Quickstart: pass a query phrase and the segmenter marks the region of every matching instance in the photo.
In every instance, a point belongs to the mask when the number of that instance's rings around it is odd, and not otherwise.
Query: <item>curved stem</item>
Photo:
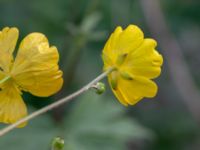
[[[65,103],[70,101],[74,98],[80,95],[90,89],[95,84],[99,81],[103,79],[105,77],[111,72],[113,71],[113,68],[111,68],[109,69],[103,73],[98,76],[93,80],[83,87],[77,91],[68,96],[61,99],[51,104],[46,106],[41,109],[36,111],[29,115],[16,122],[15,123],[10,125],[6,127],[1,130],[0,131],[0,136],[2,136],[9,132],[19,125],[38,116],[57,107]]]

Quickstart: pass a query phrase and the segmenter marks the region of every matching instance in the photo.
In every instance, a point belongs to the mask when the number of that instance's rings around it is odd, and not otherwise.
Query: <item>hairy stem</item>
[[[80,95],[88,90],[93,87],[93,85],[97,83],[97,82],[101,80],[105,77],[111,72],[113,71],[113,68],[111,68],[109,69],[103,73],[98,76],[93,80],[86,85],[82,87],[82,88],[68,96],[61,99],[51,104],[46,106],[41,109],[36,111],[29,115],[16,122],[15,123],[10,125],[6,127],[1,130],[0,131],[0,136],[2,136],[9,132],[19,125],[38,116],[47,112],[48,111],[49,111],[65,103],[70,101],[74,98]]]

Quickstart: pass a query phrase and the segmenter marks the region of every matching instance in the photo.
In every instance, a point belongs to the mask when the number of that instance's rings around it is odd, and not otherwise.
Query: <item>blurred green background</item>
[[[169,63],[164,62],[162,74],[156,81],[159,86],[159,91],[157,95],[154,99],[144,99],[134,106],[126,107],[121,106],[110,91],[108,86],[106,92],[102,95],[96,95],[94,91],[90,91],[71,102],[33,120],[24,128],[14,130],[5,136],[0,138],[0,150],[50,150],[50,143],[53,138],[57,136],[63,137],[66,144],[64,150],[200,150],[200,133],[199,126],[200,114],[198,114],[198,107],[200,111],[200,105],[193,104],[195,97],[191,94],[193,89],[188,90],[185,94],[192,95],[187,99],[177,85],[175,76],[185,74],[181,72],[182,66],[185,66],[189,72],[189,77],[194,83],[196,93],[200,92],[200,49],[200,4],[199,0],[152,0],[158,5],[160,10],[164,15],[165,22],[171,37],[175,39],[181,48],[182,60],[185,64],[179,64],[180,70],[179,74],[179,68],[174,72]],[[60,53],[60,66],[64,73],[64,77],[65,83],[62,90],[57,94],[49,98],[41,98],[35,97],[27,93],[23,95],[30,112],[38,109],[73,92],[94,78],[101,73],[103,64],[101,58],[101,52],[103,47],[111,32],[119,25],[125,27],[130,24],[135,24],[141,27],[144,32],[146,37],[153,37],[159,41],[158,46],[158,51],[163,54],[164,60],[180,59],[173,47],[162,46],[162,41],[167,39],[164,33],[158,36],[150,29],[155,26],[162,26],[153,14],[147,14],[152,18],[152,22],[147,22],[144,4],[145,0],[125,0],[31,0],[0,0],[0,29],[6,26],[13,27],[18,27],[20,31],[20,40],[28,34],[32,32],[43,32],[48,38],[51,45],[56,45]],[[168,50],[172,52],[173,59],[168,55]],[[194,105],[197,111],[192,111]],[[1,124],[1,129],[5,126]]]

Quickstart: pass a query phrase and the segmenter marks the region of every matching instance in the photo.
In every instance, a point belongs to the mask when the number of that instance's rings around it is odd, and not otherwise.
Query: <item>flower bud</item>
[[[105,90],[105,84],[101,82],[99,82],[95,85],[96,93],[98,94],[102,94]]]
[[[52,142],[52,150],[63,150],[64,146],[64,140],[63,139],[59,137],[55,137]]]

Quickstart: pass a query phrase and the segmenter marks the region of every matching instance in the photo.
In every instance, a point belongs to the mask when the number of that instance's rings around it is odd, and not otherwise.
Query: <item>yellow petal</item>
[[[9,28],[8,27],[4,28],[1,32],[0,30],[0,69],[1,69],[5,72],[9,72],[13,58],[13,55],[12,55],[15,48],[19,33],[17,28]]]
[[[120,89],[114,90],[112,88],[112,90],[114,94],[121,104],[125,105],[123,106],[134,105],[135,104],[143,98],[144,97],[132,97],[134,96],[130,97],[126,97],[130,95],[126,95],[122,92],[124,91]]]
[[[16,82],[22,87],[22,89],[31,93],[34,95],[39,96],[49,96],[57,92],[62,86],[63,82],[62,75],[62,71],[60,71],[58,65],[59,55],[56,47],[52,46],[53,47],[50,47],[47,39],[43,34],[39,33],[33,33],[26,36],[22,42],[21,42],[18,53],[15,60],[12,72],[11,73]]]
[[[4,73],[0,71],[0,90],[3,89],[8,80],[10,80],[11,77],[4,74],[2,74]]]
[[[0,91],[0,122],[10,124],[14,123],[27,115],[27,110],[22,98],[20,94],[20,91],[13,85],[8,83],[6,87]],[[22,124],[17,127],[23,127],[27,124],[25,123]]]
[[[102,56],[104,64],[104,68],[106,71],[107,66],[113,65],[114,64],[117,57],[116,51],[117,50],[113,48],[116,47],[117,42],[115,42],[119,40],[119,36],[122,32],[122,28],[121,27],[117,27],[113,33],[111,35],[105,45],[103,50],[103,54]]]
[[[3,82],[1,82],[5,80],[3,79],[7,76],[1,71],[0,72],[0,90],[1,90],[3,86]]]
[[[140,46],[143,40],[144,36],[142,31],[137,26],[133,25],[129,25],[123,32],[121,27],[117,27],[108,40],[103,50],[103,55],[104,55],[109,58],[108,59],[104,59],[104,67],[105,69],[106,65],[111,65],[115,63],[119,55],[122,55],[130,52],[133,51]],[[112,64],[109,64],[111,63],[105,60],[112,60]]]
[[[157,85],[152,81],[148,79],[141,77],[134,77],[133,80],[125,80],[121,78],[119,78],[118,83],[117,89],[112,91],[114,92],[114,93],[120,102],[125,102],[126,104],[133,105],[137,103],[139,101],[144,97],[146,97],[151,98],[155,96],[157,92]]]
[[[119,36],[118,40],[115,40],[116,44],[115,47],[112,47],[121,54],[128,53],[135,50],[135,49],[139,47],[142,42],[144,37],[143,33],[140,28],[134,25],[129,25]]]
[[[117,98],[121,104],[125,105],[123,106],[128,106],[127,102],[126,102],[121,93],[121,92],[116,89],[114,90],[112,87],[112,80],[110,75],[108,75],[108,81],[113,93],[114,93]]]
[[[121,70],[125,70],[130,73],[134,76],[141,76],[145,77],[150,78],[150,79],[155,78],[160,75],[161,70],[161,66],[163,62],[163,59],[161,55],[155,50],[156,43],[157,42],[152,39],[145,39],[140,47],[130,54],[128,56],[125,62],[121,67]]]
[[[3,78],[4,80],[5,75],[1,70],[0,72],[0,82]]]

